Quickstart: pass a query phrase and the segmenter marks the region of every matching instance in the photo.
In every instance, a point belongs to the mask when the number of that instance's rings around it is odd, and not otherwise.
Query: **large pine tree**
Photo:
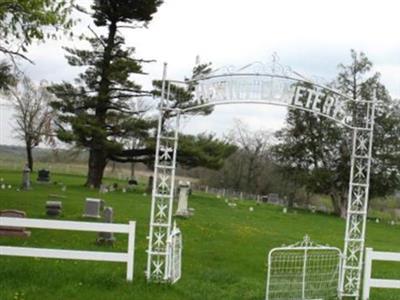
[[[152,124],[142,119],[134,103],[137,98],[145,95],[140,86],[131,79],[131,74],[142,74],[142,60],[134,58],[134,48],[125,46],[125,41],[118,28],[122,27],[143,25],[151,21],[158,8],[162,4],[162,0],[95,0],[91,7],[92,11],[91,15],[96,26],[106,29],[106,34],[85,38],[90,45],[90,49],[79,49],[65,48],[68,53],[67,58],[69,64],[73,66],[85,66],[86,70],[80,74],[75,85],[65,82],[51,86],[51,90],[59,99],[51,104],[57,112],[58,137],[63,141],[89,150],[88,171],[86,185],[99,187],[102,181],[103,173],[107,163],[116,153],[120,153],[126,143],[126,138],[133,135],[145,134]]]

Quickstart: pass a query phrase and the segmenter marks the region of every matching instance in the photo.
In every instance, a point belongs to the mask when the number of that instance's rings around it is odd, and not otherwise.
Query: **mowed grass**
[[[68,188],[62,193],[60,185],[51,184],[47,185],[33,183],[33,190],[16,192],[21,180],[21,173],[13,171],[0,170],[0,176],[14,187],[10,190],[0,190],[0,209],[17,209],[25,211],[30,218],[46,218],[44,205],[49,194],[64,194],[62,220],[87,220],[82,217],[85,197],[102,197],[108,206],[113,206],[115,223],[127,223],[130,219],[137,222],[134,281],[130,283],[125,281],[126,264],[117,263],[25,258],[0,256],[0,299],[87,299],[91,300],[114,299],[238,299],[265,299],[266,259],[268,251],[283,244],[290,244],[301,240],[306,233],[317,242],[343,248],[344,221],[335,217],[298,211],[283,215],[281,208],[268,205],[256,206],[254,201],[239,201],[236,208],[229,207],[224,200],[202,194],[195,194],[190,197],[190,206],[195,208],[195,215],[188,219],[176,219],[183,233],[184,248],[183,253],[183,275],[180,281],[174,285],[148,284],[144,277],[150,204],[150,195],[144,195],[144,186],[139,186],[136,192],[123,193],[119,191],[100,195],[97,191],[83,187],[84,177],[68,175],[52,174],[52,181],[63,182]],[[95,245],[96,233],[32,229],[30,238],[20,238],[0,237],[0,244],[50,248],[107,251],[126,251],[127,235],[117,235],[117,243],[112,247]],[[367,228],[367,246],[382,251],[400,251],[400,227],[382,223],[378,224],[369,222]],[[400,278],[400,264],[390,263],[374,264],[374,276],[382,278]],[[400,290],[377,290],[373,289],[371,300],[400,300]],[[107,183],[117,182],[123,184],[117,180],[106,179]],[[254,212],[249,211],[250,206],[254,206]]]

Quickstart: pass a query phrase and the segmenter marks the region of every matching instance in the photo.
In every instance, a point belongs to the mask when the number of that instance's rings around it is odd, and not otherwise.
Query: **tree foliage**
[[[212,71],[212,63],[203,63],[201,64],[196,64],[192,70],[192,74],[190,78],[185,78],[183,84],[179,85],[175,83],[171,83],[167,82],[166,88],[167,92],[164,96],[165,105],[171,110],[166,110],[164,113],[163,119],[168,119],[176,113],[173,111],[177,109],[182,110],[189,109],[186,115],[209,115],[213,110],[213,106],[207,106],[199,108],[194,108],[206,103],[207,99],[199,99],[195,97],[194,93],[197,83],[197,79],[208,76]],[[152,94],[157,97],[161,97],[162,84],[162,80],[154,80],[153,84],[154,89]]]
[[[16,65],[16,58],[21,58],[26,60],[32,62],[25,54],[33,41],[42,41],[47,38],[56,38],[60,32],[64,34],[69,32],[74,23],[70,16],[73,6],[73,0],[58,0],[54,1],[44,0],[2,0],[0,3],[0,53],[8,58],[0,62],[0,90],[4,91],[16,85],[17,76],[12,68],[11,61]]]
[[[73,0],[58,0],[54,1],[44,0],[4,0],[0,2],[0,52],[11,56],[12,58],[16,57],[28,58],[22,53],[27,51],[27,47],[35,40],[43,40],[46,38],[57,37],[57,32],[66,32],[73,26],[74,22],[70,17],[71,12],[73,8]],[[49,28],[55,29],[50,32]]]
[[[350,159],[352,148],[352,131],[338,126],[334,121],[307,112],[296,110],[289,110],[287,118],[287,126],[276,134],[280,143],[273,148],[275,157],[283,168],[289,178],[295,176],[297,181],[306,187],[308,191],[318,193],[328,193],[331,197],[335,212],[339,215],[344,216],[347,208],[347,198],[350,167]],[[359,54],[352,49],[351,54],[351,63],[347,65],[341,64],[335,85],[341,91],[349,95],[354,99],[373,99],[373,92],[376,88],[377,98],[381,101],[381,105],[377,108],[374,133],[373,162],[371,170],[371,195],[386,195],[399,187],[399,164],[400,158],[399,119],[398,114],[393,108],[397,106],[390,97],[386,89],[380,82],[378,73],[370,75],[372,63],[363,52]],[[347,107],[351,114],[353,108]]]

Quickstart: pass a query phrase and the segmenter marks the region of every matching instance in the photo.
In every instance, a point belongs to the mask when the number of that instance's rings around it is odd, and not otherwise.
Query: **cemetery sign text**
[[[350,99],[330,89],[319,86],[310,82],[289,77],[272,75],[259,74],[259,76],[250,76],[243,74],[232,74],[212,77],[206,80],[199,80],[196,86],[195,95],[196,99],[202,103],[216,104],[226,102],[235,102],[239,103],[250,102],[266,102],[271,104],[282,105],[299,108],[305,110],[314,112],[335,120],[343,124],[351,127],[351,119],[347,113],[345,105]]]

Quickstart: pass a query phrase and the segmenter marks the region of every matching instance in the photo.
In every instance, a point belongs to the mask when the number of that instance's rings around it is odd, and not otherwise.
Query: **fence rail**
[[[132,281],[134,272],[134,257],[135,237],[136,221],[129,221],[129,224],[98,223],[90,222],[66,221],[20,218],[0,217],[0,226],[37,228],[62,230],[89,231],[123,233],[128,234],[128,249],[126,253],[116,252],[85,251],[75,250],[67,250],[23,247],[5,246],[0,246],[0,256],[42,257],[46,258],[69,259],[97,261],[120,262],[127,262],[127,272],[126,277],[128,281]]]
[[[400,289],[400,280],[378,279],[371,278],[372,268],[372,263],[375,259],[375,261],[387,261],[400,262],[400,253],[388,252],[383,252],[375,251],[371,248],[366,248],[365,261],[364,278],[363,289],[363,293],[362,300],[370,300],[370,288],[381,288]]]

